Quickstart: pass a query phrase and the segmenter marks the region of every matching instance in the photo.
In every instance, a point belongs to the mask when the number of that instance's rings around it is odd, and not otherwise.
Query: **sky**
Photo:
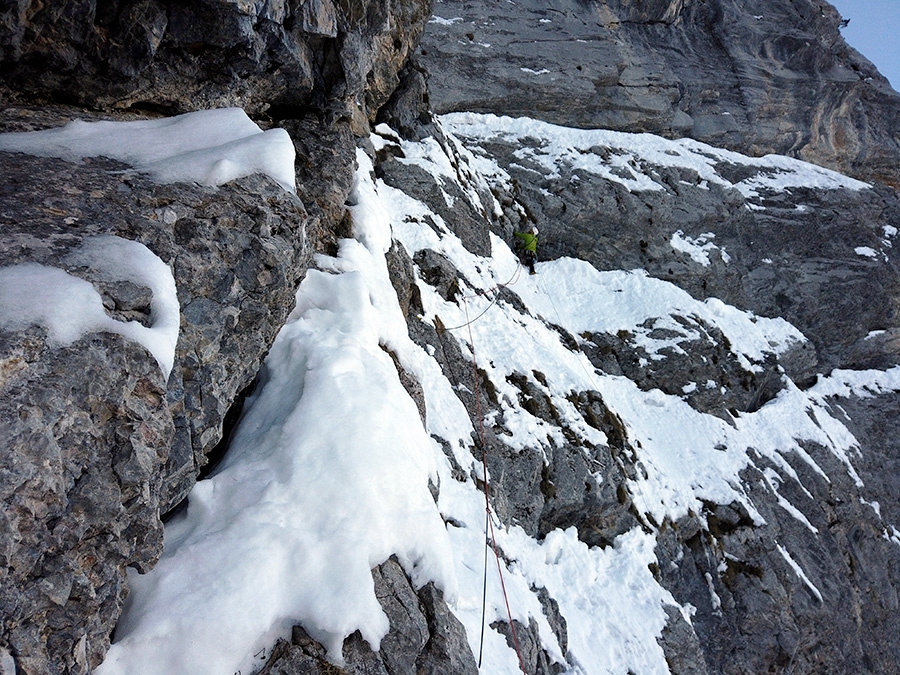
[[[895,90],[900,90],[900,42],[897,38],[900,33],[900,0],[830,0],[844,18],[851,21],[841,32],[846,41],[876,65],[880,72],[888,79]]]

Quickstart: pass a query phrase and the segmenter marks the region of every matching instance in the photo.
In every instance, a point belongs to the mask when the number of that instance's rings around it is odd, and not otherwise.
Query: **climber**
[[[517,238],[516,249],[522,263],[528,267],[531,275],[536,274],[535,270],[536,252],[538,240],[538,228],[532,225],[523,232],[515,231],[514,234]]]

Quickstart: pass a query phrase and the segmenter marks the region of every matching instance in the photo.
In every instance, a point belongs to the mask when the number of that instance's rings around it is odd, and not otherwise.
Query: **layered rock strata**
[[[472,111],[531,116],[564,125],[654,133],[676,138],[686,136],[753,155],[774,153],[794,156],[860,177],[900,185],[897,169],[900,146],[895,130],[900,126],[900,97],[870,62],[845,43],[839,32],[841,17],[829,3],[819,0],[790,2],[711,0],[703,2],[668,1],[637,3],[626,0],[531,2],[477,4],[450,0],[440,3],[423,39],[421,60],[431,73],[431,103],[437,112]]]

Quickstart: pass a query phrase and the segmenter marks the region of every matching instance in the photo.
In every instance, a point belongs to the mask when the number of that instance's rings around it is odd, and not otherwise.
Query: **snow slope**
[[[167,527],[164,558],[150,574],[131,577],[133,590],[109,656],[96,673],[251,673],[261,654],[297,622],[324,644],[337,664],[343,639],[357,629],[375,649],[388,626],[374,594],[369,569],[395,554],[417,585],[436,580],[465,627],[474,653],[480,653],[485,499],[475,480],[484,473],[472,453],[475,426],[455,391],[468,383],[450,382],[431,353],[411,342],[384,260],[393,238],[411,255],[428,248],[446,257],[465,277],[453,302],[420,279],[424,322],[450,327],[464,354],[474,355],[496,390],[501,409],[484,421],[502,429],[509,447],[545,449],[564,441],[562,430],[524,409],[509,376],[541,370],[545,378],[533,382],[553,402],[565,427],[586,447],[606,444],[605,435],[587,423],[571,401],[571,394],[596,390],[622,422],[641,468],[627,486],[645,521],[605,548],[585,546],[573,529],[553,531],[540,542],[515,524],[493,523],[513,619],[537,622],[546,653],[570,674],[668,673],[667,661],[657,640],[667,620],[665,606],[675,606],[689,622],[693,607],[681,607],[649,570],[655,561],[653,525],[699,510],[701,502],[741,503],[758,523],[763,521],[739,476],[760,455],[772,463],[769,488],[800,479],[785,457],[798,456],[823,477],[825,473],[801,445],[810,440],[832,452],[845,472],[858,481],[852,464],[859,445],[826,398],[900,389],[900,370],[824,373],[816,387],[803,392],[787,379],[775,400],[730,422],[692,409],[680,396],[641,390],[633,381],[596,370],[582,352],[569,350],[551,324],[571,333],[632,331],[655,359],[691,335],[674,317],[696,317],[725,333],[735,358],[748,369],[806,339],[784,320],[758,317],[714,299],[698,302],[676,287],[635,270],[600,272],[581,260],[561,259],[540,264],[537,277],[522,275],[508,245],[494,235],[488,258],[469,253],[443,220],[426,205],[374,178],[369,157],[360,151],[353,205],[354,238],[341,241],[337,257],[320,257],[299,288],[296,307],[266,361],[261,387],[248,403],[226,460],[209,479],[196,484],[186,513]],[[523,159],[534,162],[578,162],[635,190],[656,189],[651,166],[662,161],[695,168],[705,181],[725,181],[715,170],[716,161],[740,162],[761,169],[757,178],[744,181],[745,194],[803,184],[861,189],[866,186],[787,158],[751,159],[691,142],[673,142],[649,136],[568,130],[535,122],[458,114],[443,119],[449,130],[473,139],[502,134],[542,139],[541,154],[523,148]],[[434,139],[408,144],[383,128],[374,145],[400,144],[405,157],[443,181],[456,181],[473,202],[492,182],[509,179],[486,154],[474,155],[457,139],[453,159]],[[518,673],[518,659],[499,632],[486,629],[482,673]],[[534,589],[540,587],[556,600],[569,628],[567,658],[551,630]],[[389,352],[421,383],[428,412],[425,425],[401,384]],[[509,620],[497,575],[491,568],[485,623]],[[572,150],[604,144],[615,149],[611,161]],[[676,334],[662,343],[644,328],[649,320]],[[786,545],[778,550],[802,580],[806,575]],[[525,311],[498,296],[501,285],[514,292]],[[434,437],[443,440],[465,476],[460,477]],[[802,510],[780,497],[785,511],[802,522]],[[437,505],[428,490],[429,481],[441,486]]]

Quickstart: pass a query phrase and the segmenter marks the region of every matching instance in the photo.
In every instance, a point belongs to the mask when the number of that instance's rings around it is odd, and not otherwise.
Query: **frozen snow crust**
[[[193,112],[169,118],[123,122],[74,120],[62,127],[38,131],[0,134],[0,150],[22,152],[35,155],[77,161],[87,157],[103,156],[122,161],[162,182],[198,182],[206,185],[217,186],[257,172],[267,174],[288,190],[294,191],[294,147],[286,131],[276,128],[264,132],[239,107]]]
[[[459,293],[449,299],[419,278],[421,321],[430,326],[462,327],[451,332],[466,359],[475,358],[496,392],[497,405],[483,420],[513,452],[550,452],[574,438],[587,456],[610,441],[572,403],[580,392],[596,391],[622,425],[638,468],[626,485],[641,521],[605,548],[584,545],[573,526],[536,540],[519,524],[495,522],[512,616],[524,625],[537,623],[543,651],[567,673],[668,673],[669,668],[659,639],[672,607],[689,623],[696,608],[680,604],[654,577],[656,525],[702,512],[704,503],[741,505],[757,525],[765,522],[740,474],[758,457],[772,465],[767,486],[789,517],[813,528],[802,511],[778,491],[786,481],[805,489],[789,457],[828,481],[828,473],[804,448],[810,442],[825,449],[841,473],[860,484],[854,465],[860,445],[828,400],[900,390],[900,369],[821,374],[818,386],[802,392],[784,375],[781,393],[758,410],[728,420],[693,409],[679,396],[639,389],[633,381],[601,372],[579,351],[566,347],[554,325],[573,336],[627,330],[639,336],[648,319],[686,334],[674,317],[696,316],[727,335],[733,356],[749,371],[806,339],[785,320],[760,317],[712,298],[704,303],[640,270],[600,272],[584,261],[564,258],[540,264],[536,278],[522,274],[508,243],[492,235],[490,256],[471,254],[442,218],[427,204],[373,178],[371,160],[361,151],[352,208],[355,238],[341,241],[337,257],[320,257],[297,291],[297,305],[267,359],[260,388],[249,401],[226,459],[211,478],[196,484],[186,513],[167,527],[165,556],[150,574],[132,577],[133,590],[114,645],[97,673],[252,672],[253,656],[299,622],[340,664],[342,639],[357,629],[374,649],[388,629],[374,593],[369,569],[395,554],[416,585],[436,581],[465,627],[474,653],[480,648],[484,546],[484,497],[477,484],[485,476],[472,450],[477,425],[459,396],[470,383],[450,381],[432,352],[411,342],[384,260],[393,238],[413,257],[426,249],[442,255],[459,271]],[[397,145],[405,157],[474,202],[505,175],[484,156],[475,158],[459,141],[406,143],[382,127],[374,146]],[[535,123],[469,115],[446,118],[450,130],[466,124],[466,134],[541,134],[571,161],[584,133]],[[721,180],[706,159],[720,151],[691,144],[674,146],[654,137],[619,134],[613,140],[623,156],[687,162],[711,180]],[[798,163],[772,158],[760,162],[769,190],[806,180],[857,189],[864,186]],[[518,673],[518,660],[500,631],[486,629],[482,673]],[[512,381],[523,373],[554,405],[560,424],[552,424],[529,411]],[[390,350],[423,387],[428,417],[424,428],[386,350]],[[535,590],[544,588],[567,621],[568,645],[564,651],[548,621]],[[489,573],[486,625],[508,620],[495,571]],[[801,583],[827,599],[784,541],[777,550]],[[654,189],[652,180],[625,160],[623,167],[630,189]],[[662,359],[680,338],[662,344],[647,332],[647,352]],[[430,480],[441,487],[436,506],[427,488]],[[501,284],[517,296],[518,303],[498,296]],[[602,162],[592,160],[590,170],[607,171]],[[606,477],[599,468],[593,477],[599,487]],[[727,161],[757,163],[730,154]]]

